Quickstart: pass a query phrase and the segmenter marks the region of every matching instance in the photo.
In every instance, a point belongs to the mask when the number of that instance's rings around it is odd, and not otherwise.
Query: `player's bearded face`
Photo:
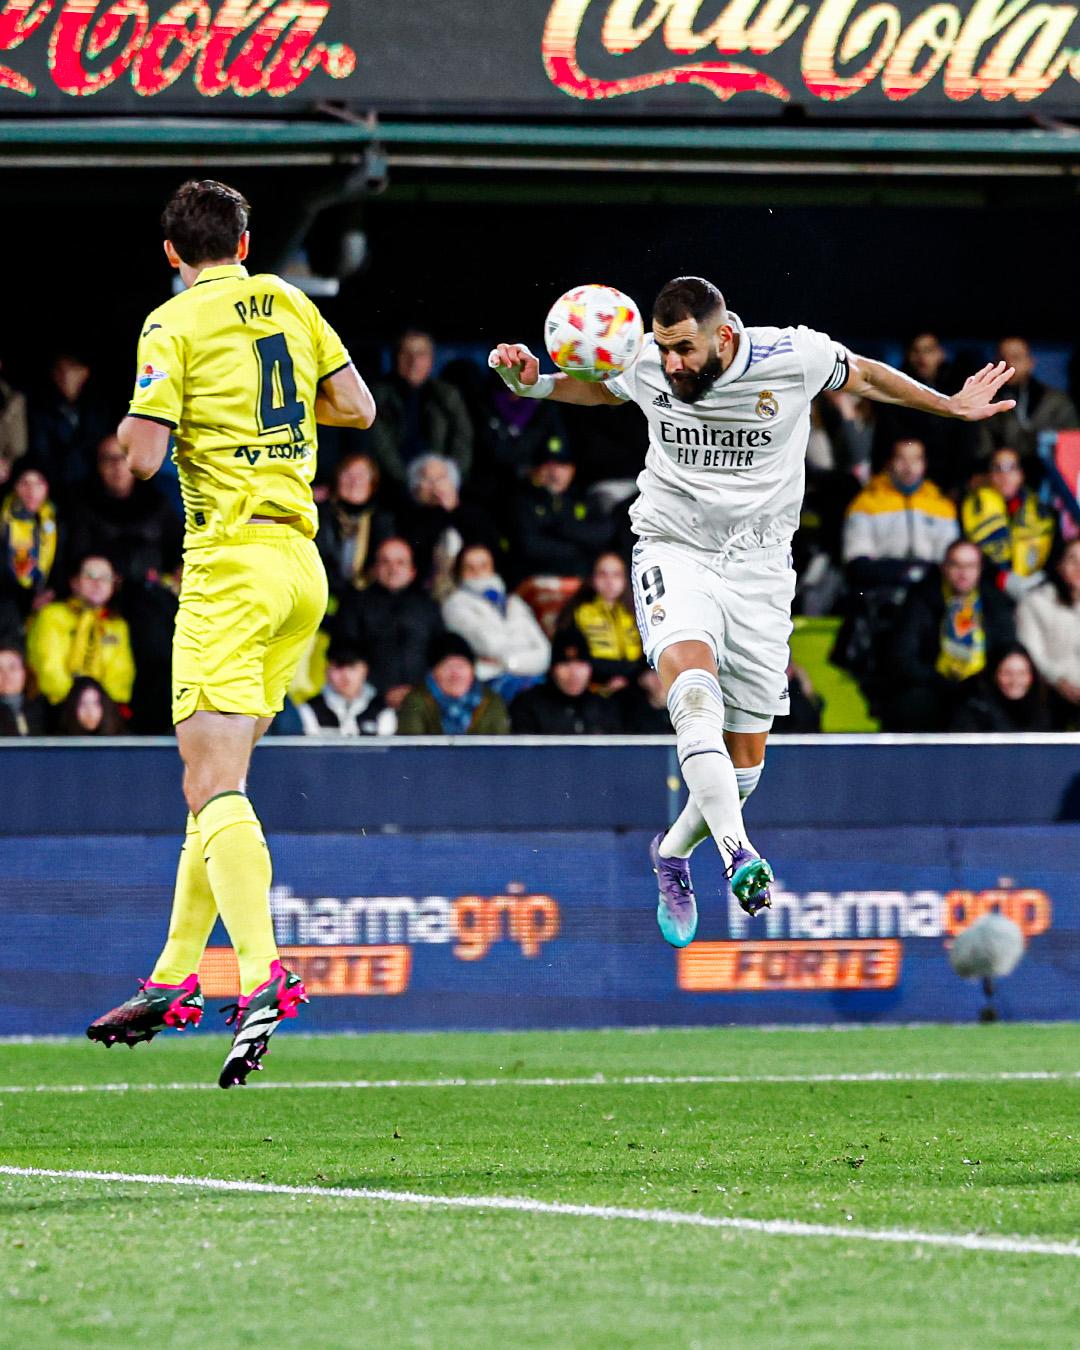
[[[662,353],[662,367],[665,378],[672,391],[681,402],[693,404],[705,396],[725,369],[721,336],[728,330],[702,331],[694,319],[688,318],[670,326],[654,321],[654,333]]]
[[[691,404],[695,403],[705,396],[722,373],[723,367],[719,354],[713,349],[698,370],[686,368],[674,373],[664,370],[665,377],[674,394],[680,401]]]

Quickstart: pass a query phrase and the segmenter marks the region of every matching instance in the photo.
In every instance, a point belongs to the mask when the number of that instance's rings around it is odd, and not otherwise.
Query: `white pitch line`
[[[955,1072],[870,1071],[859,1073],[728,1075],[649,1075],[611,1076],[599,1074],[579,1077],[515,1077],[349,1080],[249,1081],[247,1086],[265,1090],[479,1089],[503,1087],[556,1088],[642,1086],[783,1085],[898,1083],[964,1083],[1026,1081],[1080,1081],[1080,1071],[1037,1071]],[[218,1084],[206,1081],[184,1082],[112,1082],[81,1084],[28,1084],[0,1085],[0,1094],[168,1092],[214,1090]]]
[[[1080,1245],[1014,1236],[991,1236],[973,1233],[953,1234],[900,1229],[870,1229],[776,1219],[772,1220],[709,1215],[671,1210],[592,1205],[542,1201],[526,1197],[502,1196],[445,1196],[372,1188],[302,1186],[202,1177],[0,1166],[0,1175],[31,1179],[35,1178],[155,1186],[173,1186],[220,1192],[277,1195],[396,1203],[424,1207],[504,1211],[762,1233],[773,1237],[820,1238],[938,1247],[1012,1254],[1080,1257]]]

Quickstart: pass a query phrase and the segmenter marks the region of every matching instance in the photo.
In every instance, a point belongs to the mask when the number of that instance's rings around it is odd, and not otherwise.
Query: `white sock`
[[[709,832],[725,857],[741,846],[754,851],[746,836],[733,766],[727,754],[696,754],[683,765],[683,777],[708,827]]]
[[[670,687],[667,707],[676,734],[678,753],[683,777],[704,824],[719,846],[741,845],[749,847],[742,818],[739,789],[735,770],[724,742],[724,710],[723,697],[716,677],[705,670],[693,669],[681,673]],[[676,843],[683,843],[692,826],[691,816],[684,824],[682,836]],[[673,856],[661,844],[661,856]]]
[[[764,767],[764,761],[758,764],[747,768],[736,768],[735,773],[739,790],[740,800],[743,804],[753,792],[759,783]]]
[[[691,795],[682,811],[665,835],[658,849],[660,857],[688,858],[697,846],[709,836],[710,831],[694,799]],[[763,773],[764,761],[757,765],[748,767],[735,767],[735,773],[741,804],[745,802],[755,789]]]
[[[659,846],[659,856],[666,858],[688,858],[699,843],[709,836],[709,829],[692,795],[691,795],[679,816],[669,828]]]

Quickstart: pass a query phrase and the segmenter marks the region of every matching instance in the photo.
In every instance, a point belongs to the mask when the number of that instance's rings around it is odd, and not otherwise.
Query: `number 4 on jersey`
[[[305,406],[297,397],[293,363],[284,333],[279,332],[257,339],[254,344],[259,370],[258,421],[261,435],[288,428],[295,442],[303,439],[301,425],[305,417]]]

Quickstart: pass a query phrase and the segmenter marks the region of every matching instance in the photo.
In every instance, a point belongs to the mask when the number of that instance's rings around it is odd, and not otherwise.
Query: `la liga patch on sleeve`
[[[168,372],[165,370],[157,368],[151,364],[147,364],[142,369],[137,378],[137,384],[140,389],[147,389],[154,383],[160,380],[167,378]]]

